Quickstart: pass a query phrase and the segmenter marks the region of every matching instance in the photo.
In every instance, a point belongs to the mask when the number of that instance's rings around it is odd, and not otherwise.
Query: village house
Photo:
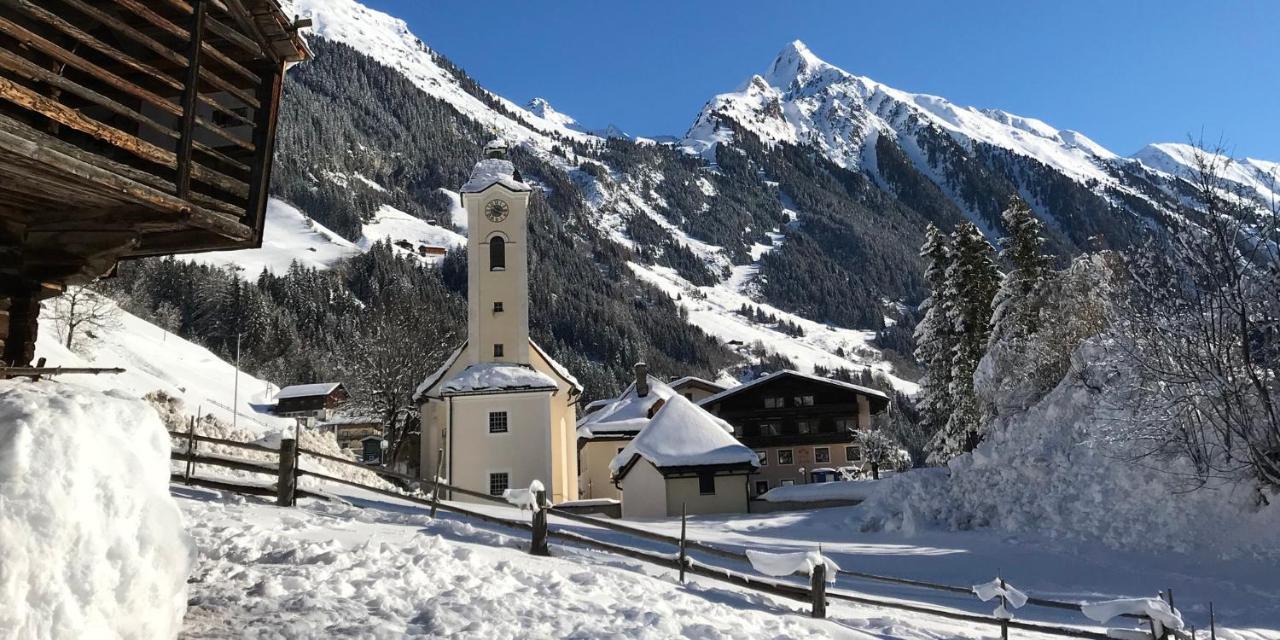
[[[624,518],[658,518],[688,514],[744,513],[748,511],[749,498],[748,477],[758,466],[756,454],[733,437],[731,425],[705,411],[682,396],[672,394],[661,405],[635,437],[614,457],[609,467],[622,492],[622,513]]]
[[[836,479],[841,468],[861,471],[866,464],[856,435],[857,431],[871,429],[871,415],[887,410],[889,397],[877,390],[827,378],[791,371],[780,371],[703,399],[699,405],[731,424],[738,439],[756,452],[760,466],[750,476],[752,496],[758,496],[775,487]]]
[[[576,449],[576,401],[583,387],[530,339],[527,211],[531,187],[520,180],[506,154],[506,145],[496,140],[485,146],[485,158],[479,161],[459,193],[468,218],[468,336],[439,369],[424,380],[413,395],[421,410],[421,475],[437,473],[458,487],[500,497],[505,489],[528,487],[534,479],[543,482],[553,503],[578,499],[578,459]]]
[[[326,419],[330,411],[345,403],[349,398],[348,392],[340,382],[293,385],[282,388],[275,396],[275,405],[272,411],[275,416],[302,418]]]
[[[635,368],[635,380],[616,398],[602,402],[579,421],[577,431],[577,444],[579,460],[579,492],[582,499],[621,499],[621,491],[613,482],[610,464],[616,455],[646,426],[654,415],[676,391],[648,373],[646,363],[636,363]]]

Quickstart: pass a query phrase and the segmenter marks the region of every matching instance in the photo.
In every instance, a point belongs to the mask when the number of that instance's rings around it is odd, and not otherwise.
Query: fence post
[[[279,452],[279,470],[277,484],[277,506],[293,506],[295,499],[296,483],[297,443],[295,439],[286,438],[281,440]]]
[[[682,502],[681,524],[680,537],[678,549],[679,575],[679,582],[683,584],[685,581],[685,577],[687,560],[686,541],[686,504]]]
[[[436,516],[440,490],[440,474],[442,469],[444,449],[440,448],[437,455],[437,463],[434,475],[432,481],[432,500],[430,512],[430,517],[434,519]]]
[[[547,524],[547,510],[545,490],[540,490],[535,493],[535,502],[532,523],[532,537],[530,554],[540,556],[549,556]]]
[[[812,617],[821,619],[826,617],[826,599],[825,595],[826,583],[826,567],[825,563],[819,563],[812,568],[811,579],[812,607]]]
[[[1209,605],[1210,638],[1210,640],[1216,640],[1216,625],[1214,609],[1213,602],[1210,600]]]
[[[1006,583],[1002,577],[998,577],[1000,588],[1001,586],[1002,593],[1000,597],[1001,609],[1008,616],[1007,604],[1007,600],[1003,593],[1006,588]],[[1001,619],[1001,636],[1002,640],[1008,640],[1008,620],[1002,616]]]
[[[187,485],[191,485],[191,478],[194,472],[194,457],[196,448],[195,433],[195,417],[191,416],[189,420],[188,441],[187,452],[188,458],[186,466],[185,481]]]

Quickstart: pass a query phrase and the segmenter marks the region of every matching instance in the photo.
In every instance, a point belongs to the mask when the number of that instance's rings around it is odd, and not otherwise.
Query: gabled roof
[[[653,376],[648,376],[649,391],[643,398],[637,394],[634,381],[629,385],[618,398],[608,402],[604,407],[585,416],[578,423],[577,434],[579,438],[588,439],[609,435],[633,435],[641,431],[650,421],[650,414],[655,404],[676,395],[676,391]]]
[[[514,176],[515,171],[513,165],[509,160],[494,158],[485,158],[476,163],[467,182],[459,189],[460,193],[477,193],[482,192],[496,184],[515,192],[523,192],[532,190],[529,185],[521,181],[516,180]]]
[[[421,397],[437,385],[466,349],[468,341],[464,340],[450,355],[436,371],[426,377],[414,391],[413,398],[415,402],[420,401]],[[548,355],[537,343],[530,339],[530,347],[546,361],[554,374],[569,385],[571,395],[581,393],[583,388],[579,381],[568,372],[563,366]],[[555,386],[554,381],[551,386]]]
[[[334,382],[332,383],[318,383],[297,385],[293,385],[282,388],[275,396],[276,400],[296,398],[303,397],[326,396],[342,386],[341,383]]]
[[[799,372],[794,370],[784,370],[765,375],[752,381],[733,387],[709,397],[702,399],[698,404],[702,406],[708,406],[753,388],[787,377],[793,377],[841,388],[879,399],[883,404],[887,405],[889,398],[887,394],[878,390],[833,379]]]
[[[444,381],[441,385],[442,396],[461,395],[476,393],[509,392],[545,390],[555,390],[559,388],[552,378],[528,365],[496,362],[485,362],[471,365]]]
[[[679,389],[690,384],[699,385],[705,388],[714,389],[720,391],[726,390],[724,386],[697,376],[686,376],[668,383],[673,389]]]
[[[732,426],[679,395],[672,395],[655,414],[648,424],[610,463],[610,469],[620,481],[638,459],[645,459],[658,468],[720,467],[740,465],[747,469],[759,467],[758,458],[754,451],[740,443],[732,434]]]

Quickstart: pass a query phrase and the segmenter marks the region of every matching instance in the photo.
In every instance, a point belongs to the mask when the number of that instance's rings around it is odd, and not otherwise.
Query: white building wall
[[[716,475],[715,480],[715,495],[701,495],[698,477],[667,478],[666,483],[667,515],[678,516],[681,512],[681,504],[685,505],[687,514],[747,513],[748,507],[747,477],[744,473],[736,475]]]
[[[604,498],[621,499],[621,493],[611,480],[610,462],[628,442],[624,440],[587,440],[579,452],[580,466],[580,475],[578,479],[580,497],[585,499]]]
[[[631,519],[662,518],[667,517],[667,484],[660,472],[647,460],[641,459],[630,469],[621,482],[622,490],[622,518]]]

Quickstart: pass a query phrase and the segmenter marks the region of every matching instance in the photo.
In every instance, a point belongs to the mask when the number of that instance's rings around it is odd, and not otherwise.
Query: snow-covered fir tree
[[[1051,257],[1043,253],[1044,241],[1042,234],[1045,226],[1033,213],[1025,201],[1015,195],[1010,198],[1009,206],[1002,215],[1007,235],[1000,240],[1000,257],[1007,269],[994,300],[989,347],[1001,341],[1022,338],[1037,331],[1039,290],[1051,272]]]
[[[992,303],[1000,281],[1000,274],[995,264],[995,250],[973,223],[965,223],[954,232],[951,240],[952,254],[945,278],[945,311],[950,330],[954,336],[951,352],[948,396],[951,403],[951,410],[945,426],[935,436],[930,459],[934,462],[945,462],[956,455],[972,450],[980,440],[981,417],[973,383],[973,375],[986,349],[990,328]]]
[[[915,358],[926,368],[926,374],[921,383],[918,401],[921,426],[930,433],[936,433],[945,426],[953,408],[950,392],[951,358],[956,339],[947,316],[947,273],[951,258],[950,238],[934,225],[929,225],[920,255],[926,262],[924,276],[932,294],[920,304],[921,319],[915,330]]]

